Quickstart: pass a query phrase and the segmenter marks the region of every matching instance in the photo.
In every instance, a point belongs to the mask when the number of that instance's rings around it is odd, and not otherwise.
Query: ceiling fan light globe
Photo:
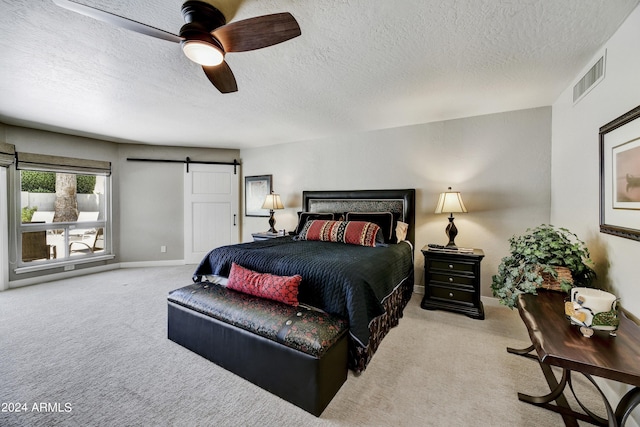
[[[191,41],[182,41],[182,48],[184,53],[189,59],[198,64],[205,66],[215,66],[221,64],[224,59],[224,54],[217,46],[198,40]]]

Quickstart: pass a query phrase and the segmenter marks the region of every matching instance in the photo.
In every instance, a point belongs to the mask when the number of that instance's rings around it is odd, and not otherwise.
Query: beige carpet
[[[0,292],[0,404],[17,403],[26,405],[26,412],[16,413],[0,412],[0,426],[352,426],[562,426],[560,416],[518,401],[516,391],[542,395],[549,391],[536,362],[507,353],[506,346],[526,347],[529,343],[525,328],[516,312],[499,306],[485,306],[487,320],[480,321],[444,311],[426,311],[419,308],[420,295],[415,295],[399,325],[386,338],[366,371],[359,376],[351,375],[320,418],[315,417],[166,339],[166,294],[171,290],[189,283],[193,266],[125,269]],[[576,377],[578,395],[603,413],[590,385]]]

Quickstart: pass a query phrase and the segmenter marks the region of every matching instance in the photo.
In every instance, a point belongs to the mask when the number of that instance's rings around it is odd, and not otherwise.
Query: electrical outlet
[[[167,247],[164,245],[163,244],[160,248],[160,252],[162,253],[166,253],[167,251]]]

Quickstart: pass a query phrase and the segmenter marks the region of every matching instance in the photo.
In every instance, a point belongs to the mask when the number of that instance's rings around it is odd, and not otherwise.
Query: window
[[[87,167],[86,164],[95,162],[66,158],[18,153],[17,169],[18,175],[17,183],[19,196],[18,233],[18,252],[20,256],[17,272],[92,261],[113,257],[109,240],[110,232],[110,177],[108,173],[111,164],[102,161],[102,168]]]

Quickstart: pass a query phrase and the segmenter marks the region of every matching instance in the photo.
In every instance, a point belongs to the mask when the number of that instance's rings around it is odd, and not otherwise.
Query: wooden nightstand
[[[279,234],[277,233],[264,232],[261,232],[257,233],[252,233],[253,240],[256,241],[266,240],[275,238],[279,236]]]
[[[425,294],[421,304],[421,308],[430,310],[441,309],[462,313],[472,318],[484,320],[484,309],[480,297],[480,265],[485,253],[480,249],[474,249],[472,253],[440,250],[425,246],[422,250],[425,260]]]

